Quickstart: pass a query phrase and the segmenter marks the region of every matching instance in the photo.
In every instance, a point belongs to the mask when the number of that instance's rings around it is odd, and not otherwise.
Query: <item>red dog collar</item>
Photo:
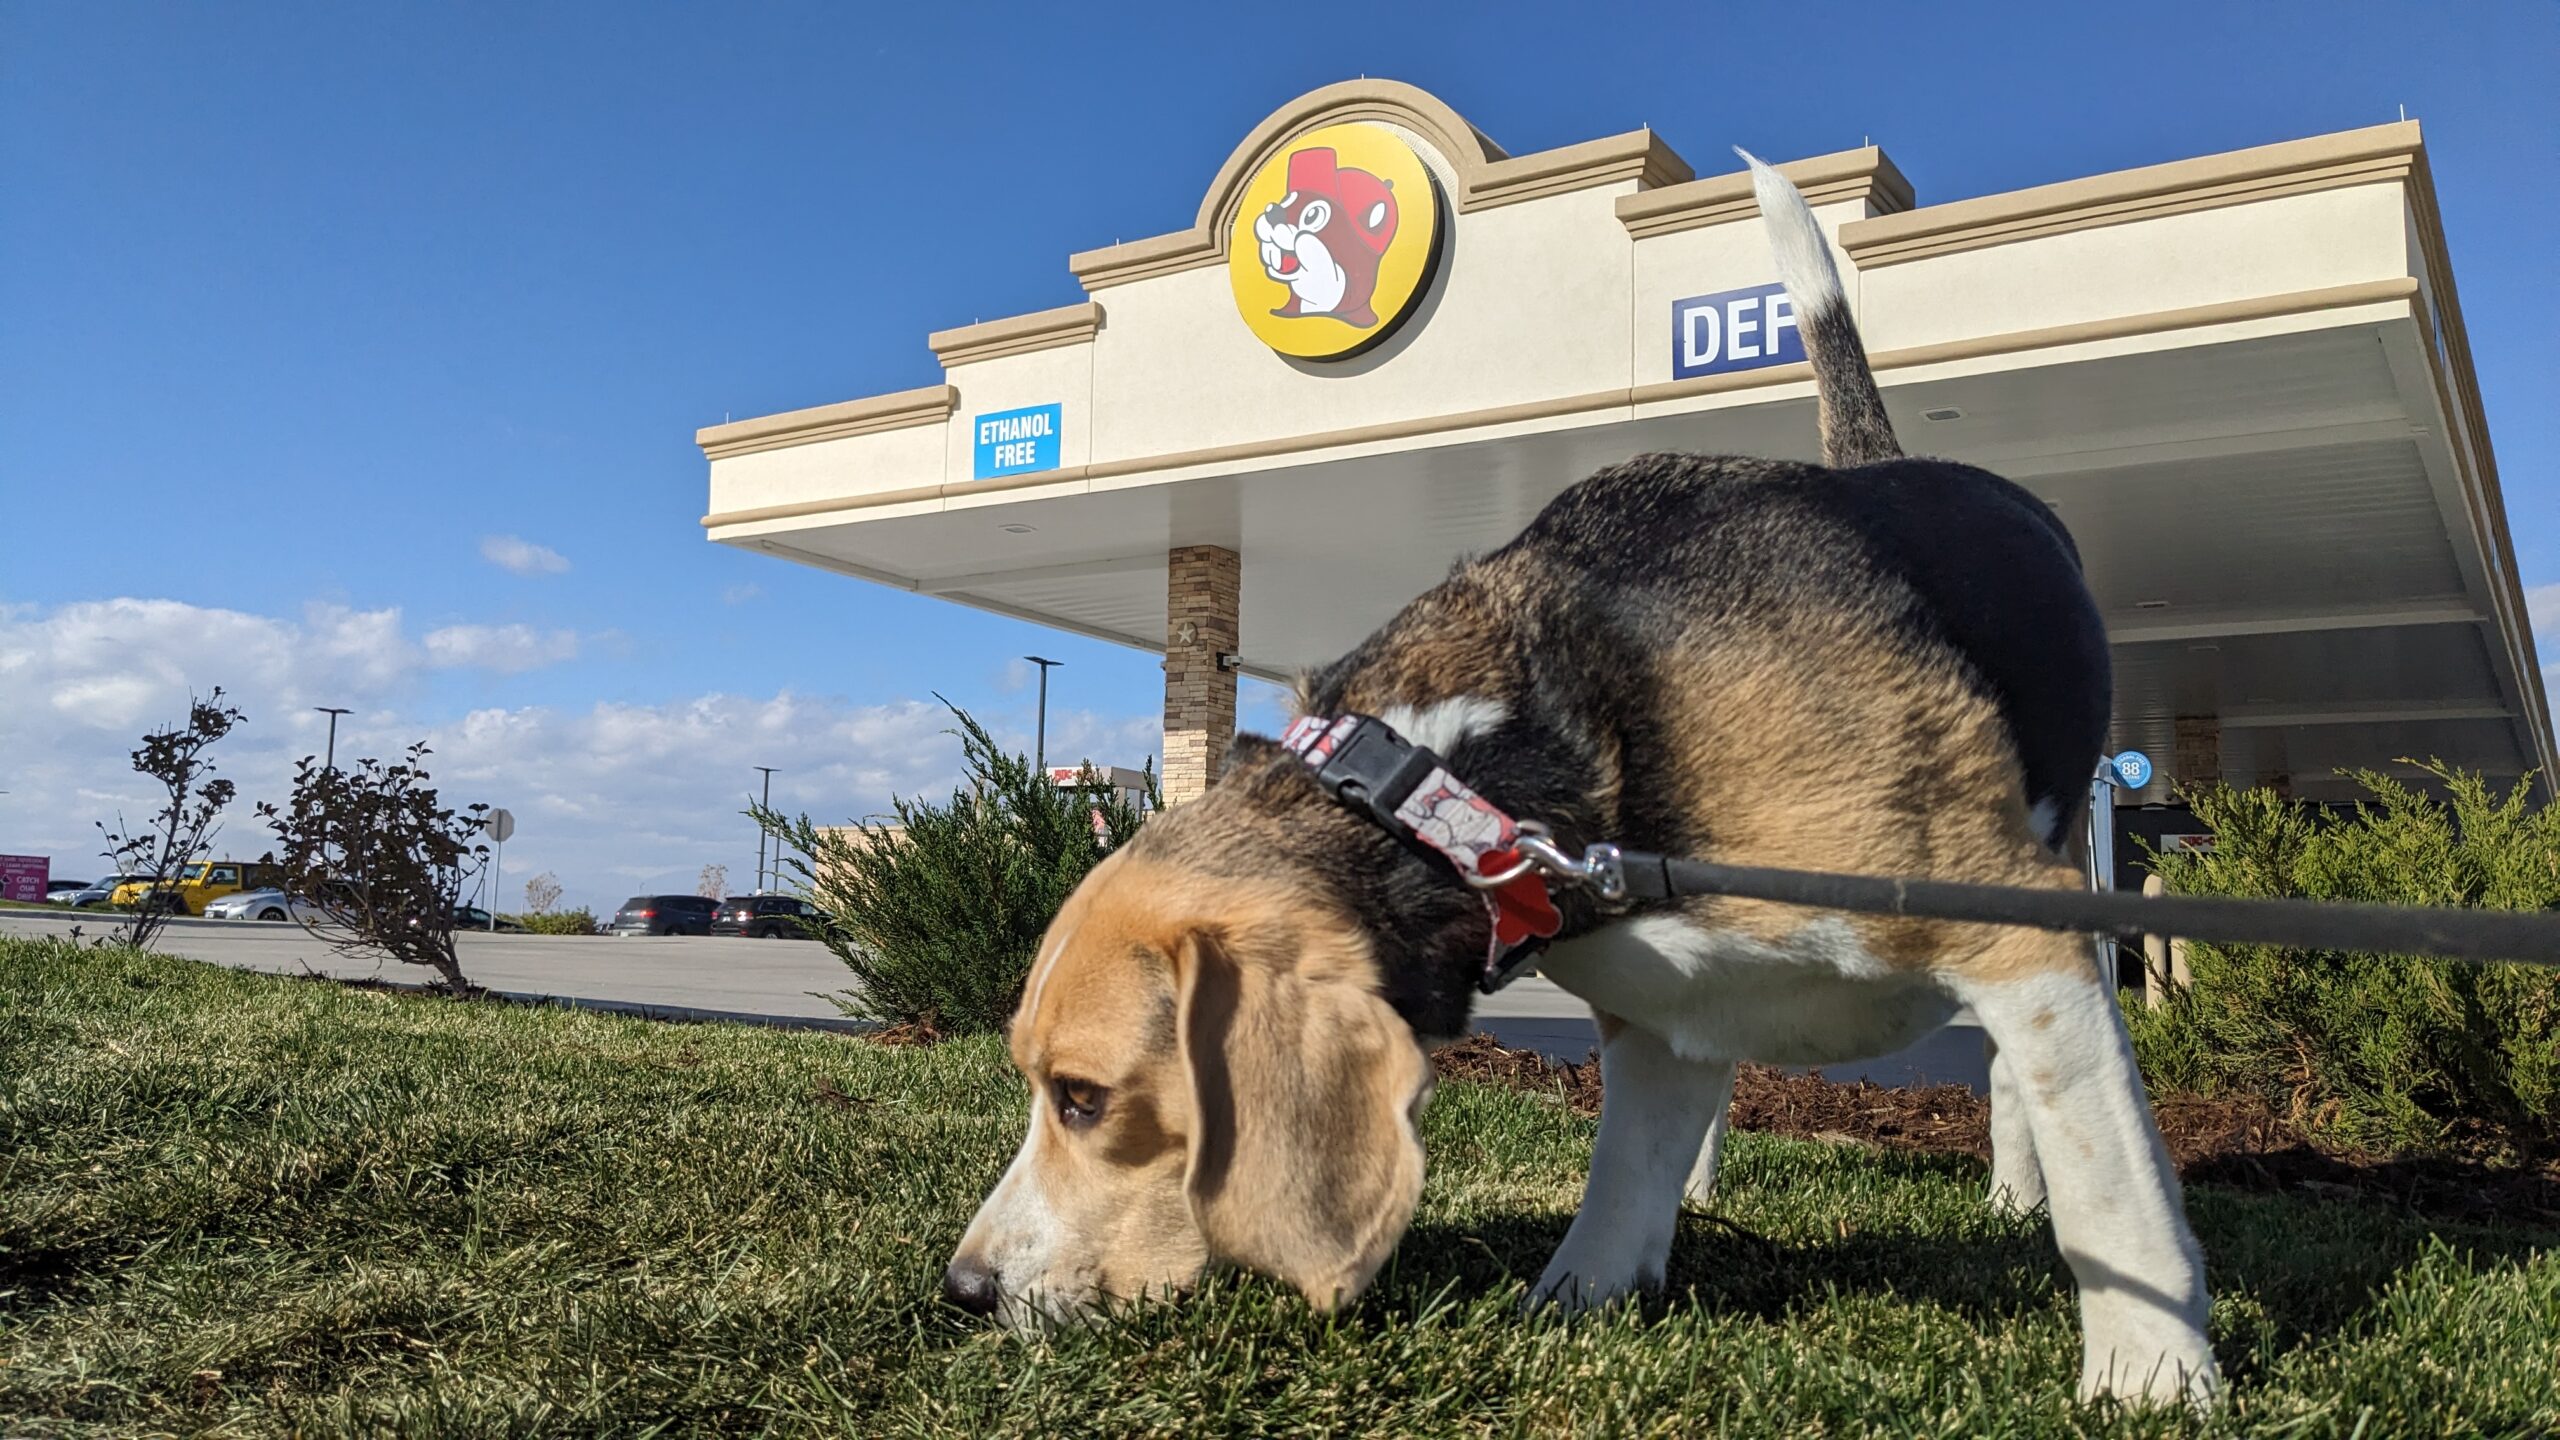
[[[1409,742],[1376,718],[1347,714],[1337,718],[1303,717],[1292,723],[1278,742],[1309,766],[1319,784],[1340,803],[1364,815],[1420,853],[1444,863],[1486,898],[1493,931],[1480,988],[1491,994],[1522,972],[1562,925],[1542,874],[1517,852],[1524,827],[1453,775],[1437,754]]]

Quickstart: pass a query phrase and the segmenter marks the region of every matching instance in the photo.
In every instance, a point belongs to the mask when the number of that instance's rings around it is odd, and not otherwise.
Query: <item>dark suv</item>
[[[814,938],[802,922],[815,920],[820,913],[815,906],[793,897],[768,895],[732,897],[721,902],[712,924],[711,933],[718,935],[738,935],[760,938]]]
[[[608,927],[607,933],[615,935],[708,935],[718,902],[706,897],[691,895],[634,896],[623,904]]]

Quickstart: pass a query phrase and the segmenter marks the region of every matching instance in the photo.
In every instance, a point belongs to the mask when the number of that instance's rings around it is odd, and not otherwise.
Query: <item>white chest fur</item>
[[[1683,1059],[1809,1065],[1868,1058],[1906,1047],[1947,1022],[1960,1006],[1925,975],[1891,969],[1866,952],[1847,923],[1833,916],[1811,921],[1778,943],[1701,929],[1676,916],[1646,916],[1556,946],[1538,966],[1552,982],[1597,1008],[1661,1037]]]

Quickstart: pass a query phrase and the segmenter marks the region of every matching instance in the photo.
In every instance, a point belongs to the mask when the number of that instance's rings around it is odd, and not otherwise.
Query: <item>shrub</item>
[[[530,912],[507,917],[523,925],[528,933],[546,935],[568,935],[589,936],[601,933],[601,926],[589,909],[581,907],[575,910]]]
[[[2536,968],[2260,946],[2206,946],[2191,946],[2192,985],[2159,1008],[2129,1015],[2135,1050],[2154,1087],[2202,1093],[2257,1093],[2286,1110],[2307,1128],[2335,1141],[2385,1151],[2439,1150],[2460,1133],[2534,1150],[2560,1139],[2560,973]],[[2216,837],[2212,852],[2153,857],[2171,892],[2533,910],[2560,909],[2560,808],[2531,806],[2527,780],[2499,796],[2478,776],[2427,766],[2445,788],[2442,800],[2377,772],[2353,773],[2369,796],[2350,816],[2322,814],[2264,791],[2211,787],[2186,797]]]
[[[303,919],[306,929],[341,953],[373,952],[436,970],[440,987],[459,995],[474,989],[459,967],[454,945],[454,913],[464,885],[488,860],[489,846],[479,842],[489,806],[476,802],[459,811],[443,806],[424,763],[431,750],[418,742],[396,763],[363,758],[350,767],[327,766],[311,755],[299,760],[289,806],[262,803],[258,808],[278,843],[268,860],[281,866],[284,889],[321,903]]]
[[[895,821],[825,829],[760,808],[750,811],[782,843],[783,863],[826,917],[818,936],[851,971],[858,983],[837,1002],[850,1015],[950,1034],[998,1030],[1007,1022],[1046,926],[1075,885],[1115,846],[1134,834],[1143,812],[1113,795],[1098,800],[1056,787],[1025,756],[1005,754],[975,719],[955,707],[968,782],[945,804],[894,800]]]
[[[105,847],[101,853],[116,874],[134,876],[144,887],[141,902],[126,910],[115,931],[121,943],[147,949],[173,914],[185,908],[169,888],[195,863],[205,858],[218,831],[218,817],[237,793],[233,781],[214,777],[215,765],[206,753],[246,718],[237,708],[223,703],[224,691],[216,686],[206,699],[192,699],[186,726],[148,733],[131,757],[133,769],[157,783],[166,797],[160,809],[138,830],[119,814],[115,830],[97,823]]]

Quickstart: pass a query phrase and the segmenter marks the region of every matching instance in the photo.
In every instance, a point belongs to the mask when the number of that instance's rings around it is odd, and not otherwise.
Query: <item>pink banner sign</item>
[[[42,902],[45,898],[49,875],[49,857],[35,856],[0,855],[0,898],[30,902]]]

